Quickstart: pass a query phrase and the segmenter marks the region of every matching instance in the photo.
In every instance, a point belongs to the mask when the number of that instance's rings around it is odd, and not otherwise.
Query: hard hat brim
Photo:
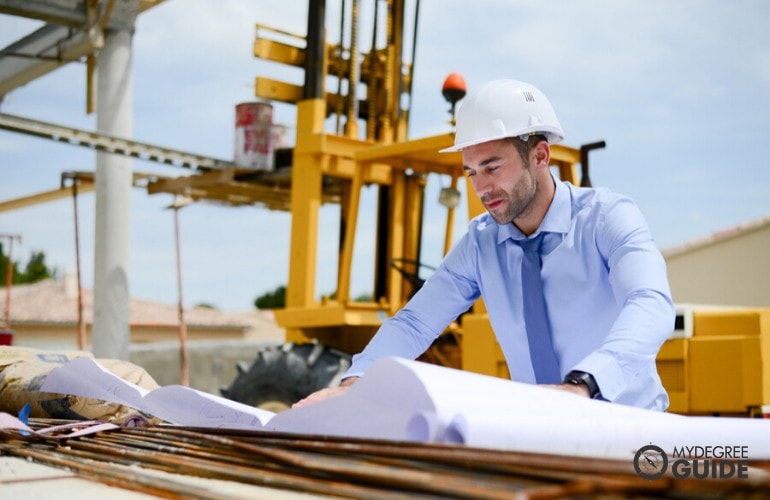
[[[460,144],[456,144],[450,147],[439,150],[439,153],[445,153],[460,152],[465,148],[492,141],[503,139],[510,137],[518,137],[519,135],[532,134],[540,134],[545,135],[549,144],[556,144],[561,142],[565,139],[561,132],[562,131],[536,129],[538,130],[525,131],[516,135],[502,135],[498,137],[487,137],[476,140],[468,141]]]

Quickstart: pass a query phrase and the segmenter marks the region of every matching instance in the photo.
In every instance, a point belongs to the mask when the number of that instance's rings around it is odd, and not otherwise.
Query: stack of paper
[[[750,460],[770,460],[770,421],[761,419],[712,417],[689,417],[657,412],[592,400],[565,392],[408,360],[391,358],[380,360],[345,394],[316,404],[275,414],[182,386],[167,386],[148,392],[115,376],[89,358],[78,358],[51,372],[40,390],[96,398],[121,403],[179,425],[227,428],[258,429],[321,435],[464,444],[469,446],[583,457],[630,460],[641,446],[654,444],[669,452],[684,446],[747,446]]]

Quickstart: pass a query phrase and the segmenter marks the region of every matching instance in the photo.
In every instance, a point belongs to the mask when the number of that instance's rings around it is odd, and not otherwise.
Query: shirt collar
[[[555,190],[554,197],[538,229],[534,234],[541,232],[548,232],[565,234],[569,232],[571,217],[571,197],[569,187],[563,182],[559,181],[555,181]],[[498,244],[509,238],[516,240],[523,239],[527,237],[512,223],[502,225],[498,225]]]

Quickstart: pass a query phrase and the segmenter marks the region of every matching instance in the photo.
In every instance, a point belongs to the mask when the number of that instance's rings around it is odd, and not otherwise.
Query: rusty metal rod
[[[0,234],[0,238],[5,238],[8,242],[7,266],[6,271],[6,293],[5,297],[3,321],[4,321],[4,327],[10,329],[11,325],[10,313],[11,305],[11,289],[12,285],[14,268],[13,257],[13,244],[14,238],[21,243],[21,235],[9,234]]]
[[[207,441],[243,450],[270,461],[280,463],[303,471],[308,474],[330,474],[350,480],[419,492],[452,497],[469,498],[499,498],[520,490],[522,485],[511,481],[496,484],[492,481],[486,481],[480,475],[469,482],[454,475],[441,474],[426,470],[416,470],[411,466],[383,465],[362,457],[352,458],[340,455],[325,455],[321,457],[307,452],[291,452],[283,449],[269,448],[251,443],[247,443],[222,436],[206,436]],[[188,431],[188,435],[199,434]]]
[[[39,463],[75,471],[84,478],[93,479],[105,484],[165,498],[180,498],[184,497],[216,500],[222,497],[212,492],[208,495],[201,487],[191,487],[179,482],[172,481],[143,474],[134,469],[130,470],[122,469],[115,465],[98,461],[85,461],[60,453],[52,449],[40,450],[22,446],[14,446],[0,443],[0,451],[7,455],[33,460]]]
[[[472,484],[445,475],[422,471],[413,471],[412,461],[405,461],[393,466],[373,465],[364,460],[352,460],[346,457],[324,457],[312,456],[306,452],[295,452],[287,459],[286,454],[276,450],[266,451],[268,457],[279,457],[279,462],[289,462],[296,474],[314,476],[327,480],[330,469],[337,474],[359,476],[367,483],[373,482],[393,489],[404,483],[410,487],[406,490],[415,493],[423,490],[444,496],[483,498],[498,498],[510,495],[512,491],[519,491],[522,485],[515,485],[509,481],[504,482],[498,481],[491,482],[473,478]],[[166,445],[162,454],[156,445],[154,451],[127,449],[116,442],[116,435],[104,434],[111,441],[108,445],[95,443],[97,437],[69,441],[70,452],[83,458],[95,459],[99,456],[109,457],[122,463],[133,460],[156,465],[170,472],[184,472],[190,474],[197,470],[203,471],[205,476],[223,477],[247,483],[254,475],[253,468],[244,470],[241,475],[237,468],[227,467],[220,469],[202,460],[200,454],[195,454],[178,447]],[[275,460],[265,460],[259,463],[275,470],[276,464]],[[249,452],[246,463],[255,464],[254,455]],[[328,492],[328,485],[323,483],[318,492]],[[241,451],[253,452],[257,448],[252,445]],[[211,458],[211,453],[205,449],[206,458]],[[204,439],[206,446],[210,445],[210,439]],[[305,484],[302,489],[307,490],[309,485]],[[222,439],[215,440],[222,445]],[[296,485],[296,479],[289,486]],[[366,496],[374,494],[370,490]]]
[[[78,195],[78,187],[80,180],[73,177],[72,182],[74,230],[75,250],[75,261],[77,288],[77,337],[78,349],[85,350],[86,346],[86,329],[84,317],[83,289],[81,275],[81,258],[79,228]]]
[[[688,481],[666,477],[653,481],[644,480],[628,469],[629,465],[605,460],[581,459],[454,446],[257,432],[159,426],[147,428],[127,428],[66,440],[66,447],[48,437],[0,435],[0,452],[23,456],[59,467],[67,467],[100,480],[132,488],[154,488],[166,495],[188,495],[173,484],[159,484],[146,477],[150,470],[214,479],[222,479],[245,484],[353,498],[401,498],[430,497],[453,498],[509,498],[517,496],[532,498],[582,497],[600,495],[618,497],[641,496],[699,498],[706,493],[758,492],[770,489],[770,463],[751,464],[766,473],[755,480],[734,480]],[[196,488],[197,498],[208,498],[209,491]],[[139,476],[126,475],[126,464]],[[42,422],[31,422],[31,427],[38,428]]]
[[[428,470],[415,470],[411,463],[405,462],[388,465],[378,464],[364,458],[352,458],[341,456],[320,456],[306,452],[290,452],[251,445],[239,446],[238,442],[228,443],[251,459],[252,468],[243,468],[231,463],[225,466],[205,461],[211,456],[209,451],[194,452],[180,448],[169,453],[116,449],[114,442],[107,446],[100,446],[87,442],[95,440],[91,438],[69,445],[74,449],[86,448],[103,453],[117,453],[123,457],[155,463],[161,465],[179,467],[174,471],[198,469],[207,473],[240,481],[250,481],[254,476],[253,466],[275,470],[277,464],[283,464],[282,471],[292,471],[298,475],[325,479],[332,475],[349,479],[361,484],[371,484],[409,491],[468,498],[500,498],[519,490],[521,486],[508,481],[489,481],[482,477],[475,477],[471,480]],[[216,439],[221,445],[226,440]],[[254,460],[259,456],[263,460]]]

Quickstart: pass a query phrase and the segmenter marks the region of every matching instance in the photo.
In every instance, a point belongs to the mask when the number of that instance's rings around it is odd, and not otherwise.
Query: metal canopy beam
[[[0,129],[17,132],[88,148],[194,170],[201,174],[171,179],[155,175],[147,184],[148,194],[163,192],[191,197],[196,200],[205,199],[223,202],[234,205],[262,204],[268,208],[278,210],[288,210],[290,179],[284,171],[263,172],[237,168],[232,162],[224,160],[92,132],[0,113]],[[0,202],[0,212],[26,206],[39,200],[46,201],[57,195],[51,193],[40,196]],[[324,188],[323,203],[339,203],[339,190],[337,184],[330,183]],[[64,191],[56,191],[59,195]]]
[[[0,99],[10,91],[52,71],[63,65],[93,54],[103,47],[104,30],[133,30],[138,9],[140,13],[163,2],[165,0],[128,0],[102,1],[97,4],[90,19],[85,0],[0,0],[0,13],[40,20],[49,23],[39,29],[0,50]]]
[[[54,70],[63,65],[86,56],[103,45],[103,38],[101,30],[92,30],[88,32],[75,30],[71,28],[49,24],[44,26],[0,51],[0,96]]]
[[[60,188],[12,199],[0,201],[0,213],[5,212],[54,201],[64,198],[73,196],[73,184],[66,185],[67,181],[78,184],[77,191],[78,195],[89,193],[95,191],[94,172],[82,171],[62,172],[62,180]],[[146,188],[150,182],[166,179],[166,177],[148,173],[135,173],[133,175],[133,187]]]
[[[72,197],[73,193],[73,186],[68,186],[57,189],[43,192],[4,201],[0,201],[0,212],[10,211],[49,202],[58,200],[67,197]],[[93,191],[94,187],[93,183],[86,183],[78,187],[78,193],[82,194]]]
[[[0,13],[40,20],[47,23],[83,29],[87,29],[89,22],[85,0],[0,0]],[[130,7],[134,0],[115,0],[108,12],[110,2],[102,0],[97,7],[97,21],[103,29],[122,29],[134,27],[135,11]],[[164,0],[138,0],[138,9],[140,13],[162,2]]]
[[[76,27],[82,27],[86,25],[86,2],[82,0],[0,0],[0,13],[36,19],[55,24]]]
[[[131,140],[96,133],[74,128],[29,119],[0,112],[0,129],[4,129],[50,139],[75,145],[174,166],[203,170],[233,168],[232,162]]]

